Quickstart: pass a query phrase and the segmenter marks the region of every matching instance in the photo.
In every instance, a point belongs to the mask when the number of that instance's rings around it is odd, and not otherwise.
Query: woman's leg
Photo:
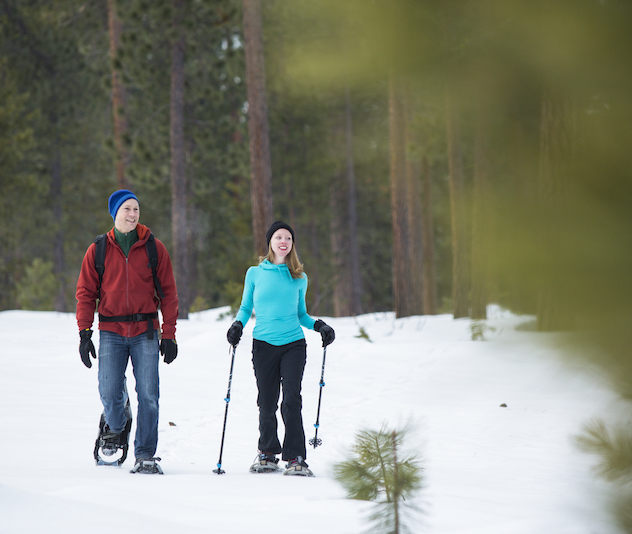
[[[277,432],[278,424],[276,413],[278,406],[281,376],[280,371],[280,348],[258,340],[253,340],[253,364],[258,390],[257,402],[259,409],[259,434],[258,449],[262,452],[277,454],[282,451]]]
[[[300,456],[306,459],[305,435],[302,416],[302,400],[301,391],[303,374],[306,362],[306,344],[304,340],[300,340],[285,346],[280,365],[281,372],[283,397],[281,405],[281,412],[285,427],[285,436],[283,444],[282,460],[290,460]]]

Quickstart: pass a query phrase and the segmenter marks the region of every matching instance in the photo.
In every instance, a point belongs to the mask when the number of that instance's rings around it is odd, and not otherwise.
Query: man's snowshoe
[[[160,466],[157,462],[162,458],[156,457],[154,458],[138,458],[135,463],[134,468],[129,472],[135,474],[164,474]]]
[[[272,473],[281,471],[281,469],[278,465],[279,460],[273,455],[268,454],[264,453],[259,453],[250,468],[250,472],[255,473]]]
[[[124,430],[120,433],[115,433],[111,431],[106,423],[104,413],[101,414],[99,426],[99,434],[95,442],[94,455],[95,461],[98,466],[119,466],[123,464],[127,457],[129,446],[129,438],[132,422],[131,407],[128,399],[125,408],[125,413],[127,420]],[[112,457],[116,455],[120,453],[118,457],[107,460],[102,457]]]
[[[283,474],[287,476],[302,476],[313,477],[314,475],[312,471],[308,467],[308,465],[303,458],[300,456],[291,460],[287,463],[286,468]]]

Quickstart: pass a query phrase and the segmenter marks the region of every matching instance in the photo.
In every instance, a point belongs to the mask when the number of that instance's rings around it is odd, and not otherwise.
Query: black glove
[[[178,348],[175,339],[166,339],[162,338],[160,345],[160,352],[164,357],[164,361],[167,365],[171,363],[177,358]]]
[[[242,335],[243,329],[243,324],[239,321],[235,321],[228,330],[227,335],[227,339],[230,344],[231,345],[236,347],[240,340]]]
[[[86,367],[90,368],[92,367],[92,363],[90,359],[90,355],[96,359],[96,353],[94,345],[91,339],[92,333],[92,329],[85,329],[80,331],[80,341],[79,350],[81,357],[82,361]]]
[[[333,329],[321,320],[320,319],[315,322],[314,326],[314,330],[320,333],[322,338],[323,345],[321,346],[325,347],[333,342],[335,338],[335,333]]]

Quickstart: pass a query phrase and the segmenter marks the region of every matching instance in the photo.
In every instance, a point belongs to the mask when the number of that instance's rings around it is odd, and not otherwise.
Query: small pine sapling
[[[355,336],[356,338],[365,339],[370,342],[372,342],[368,334],[364,328],[365,327],[360,326],[359,329],[359,334]]]
[[[394,534],[400,534],[407,530],[403,521],[408,511],[417,511],[414,506],[405,500],[410,497],[422,486],[422,469],[416,456],[412,455],[402,456],[401,454],[405,431],[389,431],[383,427],[380,431],[362,431],[357,434],[355,443],[352,447],[353,457],[334,466],[334,477],[346,488],[349,498],[377,502],[377,508],[371,515],[369,519],[374,522],[375,532]]]

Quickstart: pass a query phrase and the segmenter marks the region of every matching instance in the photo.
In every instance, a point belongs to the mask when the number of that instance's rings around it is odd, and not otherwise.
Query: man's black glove
[[[169,364],[175,360],[177,356],[178,350],[177,344],[175,339],[166,339],[162,338],[160,345],[160,352],[164,357],[164,363]]]
[[[85,329],[80,331],[80,341],[79,350],[81,357],[82,361],[86,367],[90,368],[92,367],[92,363],[90,359],[90,355],[96,359],[96,353],[94,345],[91,339],[92,333],[92,329]]]
[[[227,339],[231,346],[235,346],[236,347],[240,340],[242,335],[243,329],[243,324],[239,321],[235,321],[228,330],[227,335]]]
[[[314,326],[314,330],[320,333],[322,338],[323,345],[321,346],[325,347],[333,342],[335,338],[335,333],[333,329],[321,320],[320,319],[315,322]]]

